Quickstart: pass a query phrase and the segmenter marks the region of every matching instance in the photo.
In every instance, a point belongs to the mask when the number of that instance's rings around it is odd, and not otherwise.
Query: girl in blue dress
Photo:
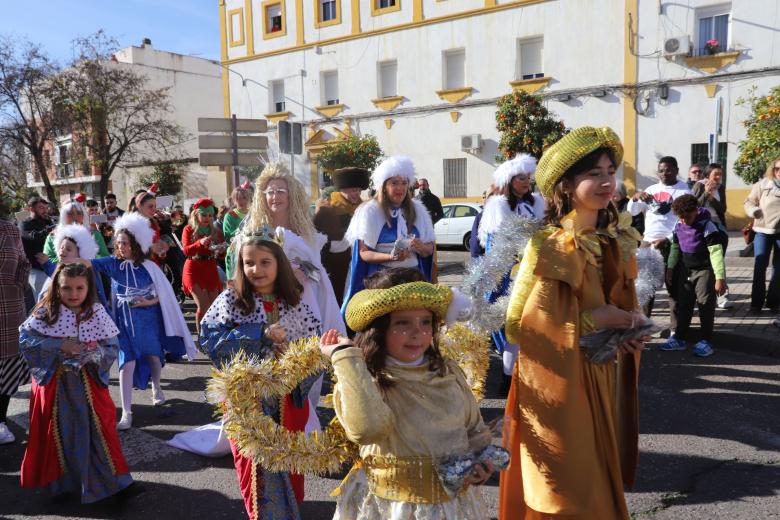
[[[146,218],[137,213],[129,213],[115,220],[115,255],[91,261],[91,265],[96,272],[106,274],[112,281],[114,319],[119,329],[119,364],[122,417],[117,426],[120,431],[132,427],[132,388],[146,389],[151,378],[152,385],[152,404],[163,405],[165,398],[160,384],[161,372],[166,352],[181,356],[186,353],[189,359],[194,359],[196,352],[194,343],[174,294],[172,287],[156,264],[146,259],[153,241],[153,232]]]
[[[487,255],[494,246],[493,234],[503,227],[508,217],[513,214],[524,216],[531,219],[541,220],[544,216],[545,204],[543,197],[531,189],[532,176],[536,169],[536,158],[527,154],[519,154],[513,159],[503,162],[494,172],[494,185],[498,191],[497,195],[491,197],[487,200],[479,228],[479,240]],[[512,373],[519,347],[507,341],[504,329],[502,328],[492,334],[493,342],[503,359],[503,376],[501,388],[504,393],[508,392]],[[518,262],[509,266],[497,289],[487,297],[493,303],[500,297],[509,293],[510,277]]]
[[[419,269],[427,281],[431,281],[432,265],[435,236],[432,220],[424,205],[412,197],[409,188],[415,179],[415,169],[411,160],[404,156],[393,156],[382,162],[372,174],[372,182],[377,192],[374,198],[364,203],[355,211],[345,236],[352,244],[352,257],[347,289],[341,309],[343,315],[352,296],[364,288],[364,278],[387,267],[409,267]]]

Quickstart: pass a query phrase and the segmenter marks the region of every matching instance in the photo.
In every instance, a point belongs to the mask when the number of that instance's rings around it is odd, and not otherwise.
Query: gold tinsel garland
[[[446,332],[440,336],[439,348],[444,357],[454,360],[464,372],[475,398],[479,401],[484,397],[486,376],[489,368],[489,344],[487,336],[480,335],[461,321],[447,328]]]
[[[295,341],[276,359],[257,359],[240,352],[222,370],[214,369],[207,390],[208,401],[219,407],[223,414],[225,429],[229,438],[235,442],[240,452],[270,471],[317,475],[337,471],[342,464],[359,457],[358,445],[349,440],[342,425],[335,416],[323,431],[309,433],[289,431],[263,412],[261,399],[271,397],[281,398],[289,393],[305,378],[329,367],[329,363],[320,353],[318,336]],[[441,337],[440,346],[443,355],[456,361],[463,370],[477,400],[482,399],[489,358],[487,338],[482,338],[465,325],[458,324],[448,328]],[[332,396],[326,396],[322,401],[329,402]]]

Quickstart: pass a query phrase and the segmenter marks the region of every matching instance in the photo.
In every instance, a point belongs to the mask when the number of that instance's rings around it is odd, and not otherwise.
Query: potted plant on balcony
[[[705,49],[708,54],[711,55],[717,54],[720,50],[720,44],[719,40],[713,38],[708,40],[705,44]]]

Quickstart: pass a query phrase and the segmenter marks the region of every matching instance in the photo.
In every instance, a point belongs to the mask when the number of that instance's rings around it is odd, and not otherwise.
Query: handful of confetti
[[[455,456],[444,459],[437,467],[437,472],[443,487],[450,497],[455,497],[463,487],[467,477],[473,470],[475,464],[490,462],[495,470],[501,471],[507,468],[509,463],[510,457],[509,452],[503,448],[495,445],[488,445],[480,451],[472,454]]]

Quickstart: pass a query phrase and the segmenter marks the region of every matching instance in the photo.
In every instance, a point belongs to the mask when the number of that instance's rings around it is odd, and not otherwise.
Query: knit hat
[[[132,234],[144,254],[147,254],[153,243],[154,237],[154,233],[151,227],[149,220],[138,213],[126,213],[114,222],[113,226],[116,234],[124,230]]]
[[[54,236],[54,245],[55,251],[58,251],[62,240],[69,239],[76,243],[79,251],[79,257],[90,261],[96,257],[98,250],[98,246],[91,232],[84,226],[77,224],[57,226]]]
[[[331,176],[335,189],[340,190],[350,188],[359,188],[363,190],[367,189],[369,185],[370,172],[366,169],[355,167],[346,167],[335,170]]]
[[[376,168],[371,176],[374,188],[378,191],[381,190],[385,182],[392,177],[399,176],[408,180],[409,184],[413,184],[415,179],[416,174],[414,166],[410,158],[406,156],[397,155],[387,158]]]
[[[425,308],[435,313],[437,317],[448,323],[461,319],[467,316],[471,309],[471,302],[467,297],[458,291],[442,285],[436,285],[425,282],[412,282],[385,289],[365,289],[355,294],[348,304],[345,313],[347,324],[351,329],[357,332],[363,331],[376,319],[391,312],[396,311]]]
[[[621,163],[623,156],[623,147],[617,134],[609,127],[596,128],[592,127],[580,127],[566,135],[547,149],[542,156],[537,167],[535,176],[537,185],[544,196],[551,198],[554,186],[575,163],[598,148],[610,148],[615,156],[616,163]]]
[[[537,162],[535,158],[528,154],[519,154],[512,159],[505,162],[498,166],[493,175],[494,183],[497,188],[503,188],[508,185],[515,176],[522,173],[532,175],[536,170]]]

